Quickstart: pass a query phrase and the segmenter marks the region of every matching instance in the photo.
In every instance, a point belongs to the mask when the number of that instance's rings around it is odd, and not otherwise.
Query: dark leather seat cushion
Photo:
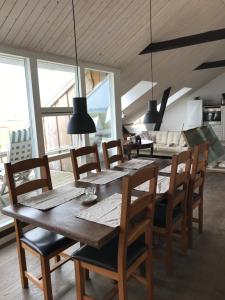
[[[22,241],[40,254],[45,256],[49,255],[55,251],[59,250],[64,247],[67,248],[73,244],[73,241],[59,234],[40,228],[36,228],[34,229],[29,231],[25,233],[21,240]]]
[[[102,248],[98,249],[88,246],[84,246],[79,249],[72,254],[72,258],[78,260],[89,263],[96,266],[102,267],[109,270],[116,272],[117,270],[117,266],[118,244],[118,238],[115,238],[109,242],[104,246]],[[127,267],[131,266],[134,261],[141,255],[145,252],[147,248],[145,244],[143,239],[138,239],[132,244],[128,247],[127,254]]]
[[[165,199],[158,203],[156,203],[154,217],[154,226],[161,227],[166,227],[167,208],[168,205],[168,201],[169,200]],[[182,215],[181,206],[179,205],[173,209],[173,222],[175,223]]]

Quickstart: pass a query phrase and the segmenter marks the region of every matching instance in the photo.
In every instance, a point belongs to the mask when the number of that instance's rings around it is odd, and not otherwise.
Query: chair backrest
[[[32,145],[31,138],[30,129],[24,129],[22,130],[12,131],[10,137],[10,144],[8,156],[7,161],[13,163],[23,160],[32,158]]]
[[[50,190],[52,189],[52,185],[48,160],[46,155],[40,158],[33,158],[14,163],[15,164],[9,163],[5,163],[5,169],[9,193],[10,200],[12,204],[17,204],[17,196],[40,189],[45,189]],[[40,168],[41,178],[39,179],[34,179],[16,186],[14,174],[37,168]]]
[[[122,200],[121,209],[120,230],[119,237],[118,260],[118,264],[119,272],[124,272],[126,269],[126,261],[127,249],[129,245],[130,245],[140,237],[144,235],[145,237],[145,243],[148,248],[152,247],[152,239],[153,219],[156,190],[157,183],[158,169],[156,165],[152,165],[151,167],[147,167],[138,171],[133,175],[124,177],[122,184]],[[131,199],[132,194],[132,190],[137,187],[137,186],[149,180],[149,192],[139,192],[139,196],[133,202]]]
[[[103,153],[105,165],[107,169],[109,169],[111,164],[115,162],[123,162],[124,160],[122,147],[121,140],[119,139],[117,140],[115,140],[107,142],[102,143]],[[117,154],[110,156],[109,153],[109,149],[113,149],[111,148],[117,148]]]
[[[186,212],[186,204],[188,193],[188,188],[190,176],[190,171],[192,158],[191,156],[191,152],[190,150],[188,151],[184,151],[179,154],[172,157],[172,163],[170,179],[170,183],[168,193],[168,197],[167,220],[167,225],[172,225],[173,213],[174,208],[180,205],[181,205],[181,209],[185,214]],[[182,171],[180,171],[179,166],[181,163],[183,166]]]
[[[72,149],[70,150],[72,162],[73,169],[74,175],[76,181],[80,179],[80,175],[83,173],[85,173],[95,170],[98,172],[102,171],[101,170],[99,157],[97,145],[95,144],[96,145],[82,147],[78,149]],[[94,161],[90,162],[87,162],[87,163],[80,166],[79,167],[78,160],[79,157],[91,155],[92,153],[94,157]]]
[[[190,191],[192,194],[195,189],[199,189],[200,192],[203,192],[203,188],[204,184],[206,170],[208,158],[209,147],[207,142],[195,146],[192,153],[192,166],[190,184]]]

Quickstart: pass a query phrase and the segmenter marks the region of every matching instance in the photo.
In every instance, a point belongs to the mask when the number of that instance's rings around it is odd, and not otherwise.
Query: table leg
[[[153,143],[150,147],[150,157],[153,156]]]
[[[131,150],[128,150],[127,152],[128,160],[131,160]]]

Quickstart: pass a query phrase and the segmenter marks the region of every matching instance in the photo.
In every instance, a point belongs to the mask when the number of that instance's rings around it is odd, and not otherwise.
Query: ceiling
[[[141,80],[151,80],[150,73],[150,55],[138,55],[149,43],[150,39],[149,28],[149,0],[75,0],[78,53],[79,59],[115,67],[121,69],[121,96]],[[0,44],[15,46],[20,48],[63,55],[69,57],[74,57],[74,48],[71,0],[0,0]],[[161,41],[225,27],[225,0],[152,0],[153,30],[153,41]],[[153,54],[154,81],[159,82],[153,93],[158,99],[165,88],[172,85],[173,93],[185,86],[191,87],[195,90],[221,73],[225,71],[225,68],[193,71],[194,68],[205,61],[225,59],[225,41],[220,41],[161,52]],[[125,113],[132,117],[136,111],[142,112],[146,107],[147,95],[128,107]]]

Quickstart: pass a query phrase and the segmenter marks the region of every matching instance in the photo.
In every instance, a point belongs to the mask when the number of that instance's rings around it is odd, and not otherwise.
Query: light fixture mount
[[[76,26],[75,13],[75,9],[74,0],[71,0],[72,4],[73,20],[74,44],[75,55],[76,65],[76,70],[78,85],[77,83],[78,93],[78,97],[74,97],[73,100],[73,114],[70,120],[69,121],[67,131],[68,134],[84,134],[96,132],[96,127],[94,122],[90,115],[88,114],[87,109],[87,101],[86,97],[81,97],[80,92],[80,82],[78,68],[79,67],[78,60],[77,47]]]
[[[152,84],[151,93],[151,99],[148,104],[148,110],[144,117],[143,123],[147,124],[150,123],[157,123],[159,120],[159,113],[157,110],[157,100],[154,100],[154,89],[153,91],[154,86],[153,67],[153,55],[151,52],[150,57],[150,61],[151,79]],[[152,1],[150,0],[149,4],[150,10],[150,24],[149,22],[150,28],[150,43],[152,43],[152,35],[153,37],[152,30]]]

